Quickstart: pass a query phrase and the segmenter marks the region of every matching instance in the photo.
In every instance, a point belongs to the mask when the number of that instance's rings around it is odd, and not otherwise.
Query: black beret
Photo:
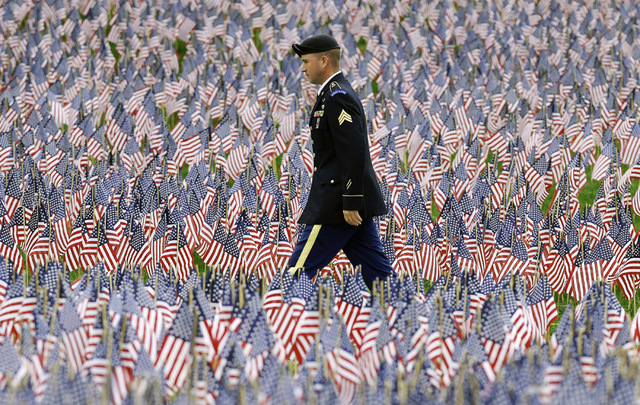
[[[312,36],[306,39],[300,44],[293,44],[292,47],[295,53],[299,56],[308,54],[328,51],[334,49],[339,49],[340,47],[337,41],[331,36],[323,34]]]

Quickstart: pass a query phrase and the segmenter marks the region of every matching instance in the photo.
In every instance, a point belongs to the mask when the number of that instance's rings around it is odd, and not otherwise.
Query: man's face
[[[301,59],[302,61],[302,65],[301,70],[307,77],[312,84],[322,84],[326,66],[326,56],[317,53],[315,54],[310,54],[302,55]]]

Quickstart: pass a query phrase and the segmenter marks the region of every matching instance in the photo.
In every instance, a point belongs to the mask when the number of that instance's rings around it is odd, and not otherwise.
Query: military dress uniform
[[[308,200],[299,222],[305,225],[289,262],[291,273],[303,270],[312,278],[335,257],[341,248],[354,266],[362,265],[362,276],[370,289],[375,278],[387,278],[392,269],[384,253],[373,217],[385,214],[386,209],[371,161],[369,150],[365,112],[357,94],[342,73],[338,73],[320,90],[309,121],[314,159],[314,171]],[[299,55],[324,51],[339,47],[332,37],[323,35],[312,37],[293,47]],[[345,221],[343,210],[358,210],[363,222],[358,226],[352,226]],[[313,40],[322,39],[315,48]]]

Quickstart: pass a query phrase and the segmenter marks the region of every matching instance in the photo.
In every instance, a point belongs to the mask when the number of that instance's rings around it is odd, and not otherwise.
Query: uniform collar
[[[318,91],[318,95],[319,97],[321,93],[325,86],[336,76],[341,73],[341,70],[339,70],[331,76],[319,87]]]

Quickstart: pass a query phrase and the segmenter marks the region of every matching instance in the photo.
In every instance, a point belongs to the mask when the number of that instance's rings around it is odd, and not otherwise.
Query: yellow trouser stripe
[[[294,267],[290,269],[290,273],[294,274],[297,270],[302,268],[316,240],[320,230],[321,226],[320,224],[315,224],[313,228],[303,250],[299,258]]]

